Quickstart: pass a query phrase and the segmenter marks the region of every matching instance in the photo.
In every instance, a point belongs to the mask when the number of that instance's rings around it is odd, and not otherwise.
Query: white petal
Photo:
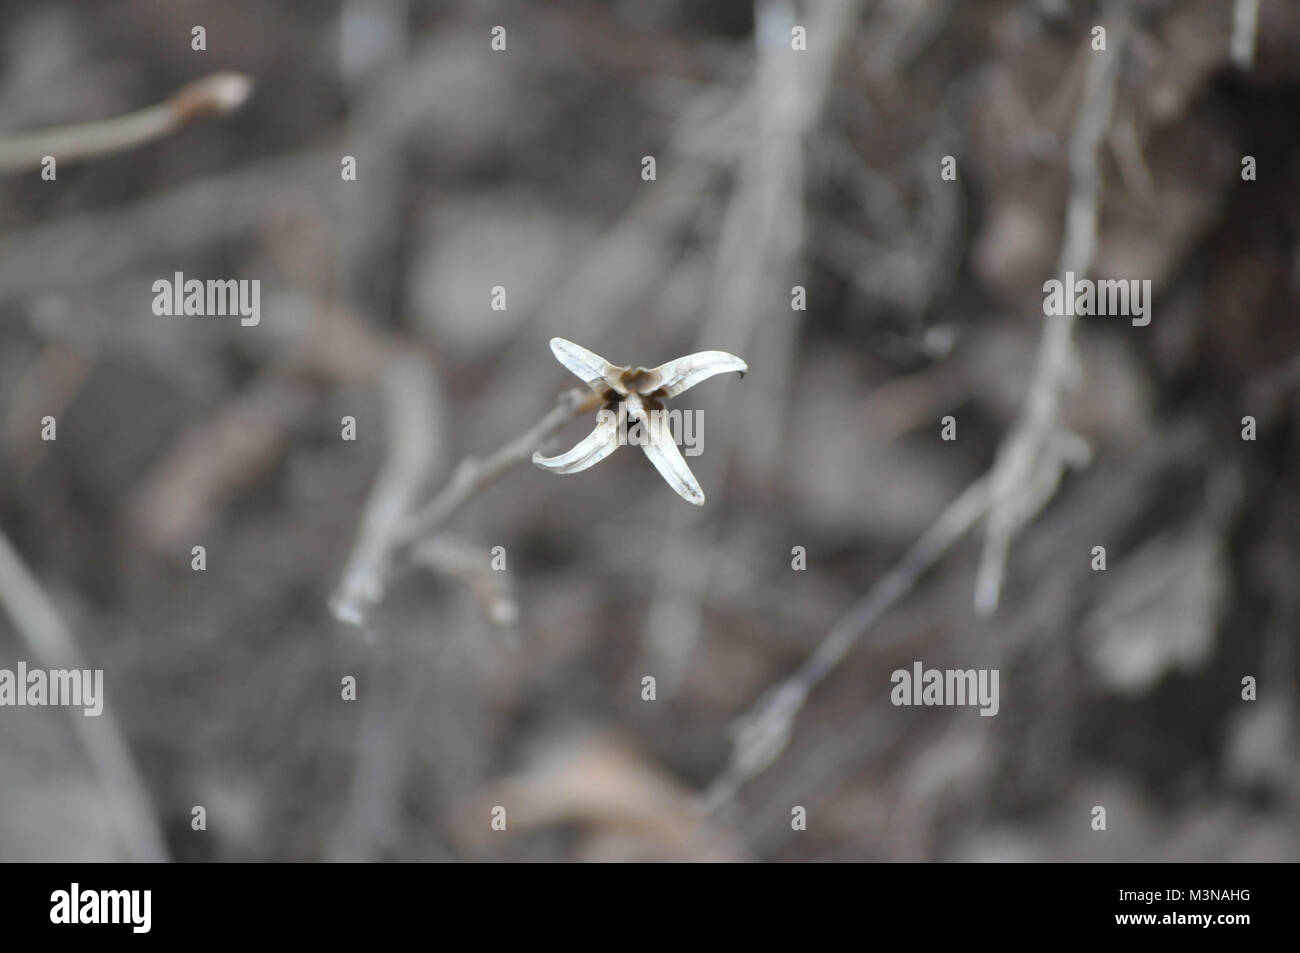
[[[534,452],[532,462],[541,468],[560,473],[575,473],[590,468],[616,450],[619,445],[618,417],[612,410],[600,410],[597,426],[589,435],[568,451],[554,457],[545,457],[539,452]]]
[[[611,387],[620,393],[626,392],[618,380],[625,369],[613,364],[602,357],[566,339],[555,337],[550,340],[551,350],[560,363],[598,392]]]
[[[665,363],[649,371],[641,391],[645,395],[662,388],[665,397],[674,397],[700,382],[717,374],[734,371],[743,377],[748,369],[746,362],[736,356],[724,351],[704,351],[691,354]]]
[[[629,419],[642,419],[647,439],[642,444],[643,451],[667,483],[684,499],[696,505],[703,505],[706,497],[674,441],[665,415],[648,413],[635,393],[627,401]]]

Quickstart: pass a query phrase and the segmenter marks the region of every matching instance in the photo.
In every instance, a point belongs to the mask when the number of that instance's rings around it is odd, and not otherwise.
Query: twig
[[[318,214],[323,201],[336,193],[314,187],[313,170],[339,163],[339,145],[333,142],[214,173],[160,193],[133,200],[120,207],[91,213],[82,212],[0,236],[0,305],[46,290],[90,287],[103,278],[153,259],[191,253],[222,241],[264,228],[269,219]],[[458,43],[440,32],[413,55],[411,61],[380,80],[350,120],[348,141],[364,143],[367,165],[388,163],[414,132],[427,127],[433,100],[424,93],[446,59],[446,45]],[[71,271],[61,264],[72,260],[79,266]]]
[[[1233,17],[1233,30],[1230,43],[1231,58],[1237,67],[1243,71],[1250,70],[1254,63],[1259,6],[1258,0],[1236,0]]]
[[[1000,448],[992,473],[992,499],[986,537],[976,582],[975,605],[979,614],[990,615],[998,605],[1011,540],[1052,498],[1067,464],[1078,466],[1087,462],[1089,450],[1081,438],[1064,430],[1059,420],[1062,393],[1073,377],[1073,312],[1047,318],[1033,374],[1021,416]],[[1056,268],[1057,278],[1063,280],[1067,271],[1083,276],[1091,268],[1095,252],[1101,194],[1100,146],[1109,127],[1126,41],[1127,23],[1119,17],[1110,30],[1111,46],[1108,52],[1091,54],[1083,94],[1069,146],[1071,184],[1062,243]]]
[[[48,291],[90,289],[102,294],[100,281],[161,257],[189,255],[219,242],[253,232],[267,222],[270,210],[298,215],[319,205],[321,195],[312,193],[307,172],[313,160],[319,165],[327,157],[315,150],[260,161],[237,169],[217,173],[104,210],[78,212],[0,235],[0,305]],[[77,269],[66,268],[66,261],[78,261]]]
[[[585,408],[596,409],[592,399],[599,399],[594,393],[573,389],[561,394],[555,407],[532,427],[485,458],[466,457],[454,472],[448,484],[424,506],[404,520],[396,538],[400,544],[412,543],[426,536],[472,496],[495,480],[510,468],[530,459],[534,450],[556,433],[578,413]]]
[[[157,553],[188,548],[184,543],[211,525],[226,502],[243,488],[260,479],[275,462],[287,441],[289,428],[311,408],[311,396],[301,383],[265,371],[242,393],[223,402],[212,413],[185,430],[147,471],[140,475],[127,499],[126,518],[134,533]]]
[[[912,589],[922,577],[987,511],[989,478],[983,477],[973,483],[945,509],[933,525],[918,539],[899,562],[885,575],[845,614],[804,663],[795,672],[766,693],[735,725],[733,751],[727,767],[711,786],[705,798],[706,809],[714,811],[732,798],[741,785],[767,768],[783,752],[791,736],[794,721],[814,687],[832,671],[882,615]]]
[[[30,423],[46,414],[57,417],[74,401],[96,366],[98,348],[93,340],[58,339],[48,341],[36,359],[26,370],[19,382],[3,424],[5,439],[13,451],[12,471],[21,476],[28,474],[43,457],[52,444],[38,439]]]
[[[251,91],[252,81],[242,73],[218,72],[183,86],[161,103],[116,118],[66,127],[57,127],[21,135],[0,138],[0,173],[10,173],[40,167],[45,156],[52,156],[60,163],[69,163],[98,158],[139,146],[163,137],[200,118],[231,113],[243,104]]]
[[[73,727],[104,789],[118,824],[120,838],[129,856],[140,862],[160,862],[168,860],[168,852],[146,788],[127,743],[106,700],[98,717],[88,717],[75,708],[67,709]],[[51,669],[85,669],[80,649],[51,601],[4,534],[0,532],[0,601],[19,636],[42,666]]]
[[[880,32],[866,58],[871,67],[872,74],[890,82],[898,82],[906,76],[943,32],[957,7],[956,0],[932,0],[928,3],[895,5],[896,19]]]
[[[504,627],[514,626],[518,622],[519,612],[508,574],[494,571],[490,567],[492,559],[489,552],[465,541],[440,534],[414,545],[411,550],[412,562],[425,566],[435,573],[460,581],[468,587],[479,602],[484,614],[493,624]]]
[[[429,363],[419,356],[409,355],[395,357],[383,377],[387,419],[387,458],[365,506],[358,537],[329,606],[337,619],[356,625],[364,624],[367,609],[382,599],[390,560],[400,525],[407,516],[437,457],[438,414],[435,405],[435,384]]]
[[[410,391],[412,387],[391,382],[390,391],[390,458],[367,503],[360,536],[329,607],[338,619],[358,626],[364,623],[367,609],[382,600],[386,578],[393,554],[400,548],[424,539],[460,506],[510,468],[531,458],[532,452],[586,407],[595,408],[596,394],[575,389],[562,393],[555,407],[528,430],[485,458],[466,457],[453,473],[447,485],[425,504],[416,508],[415,495],[433,458],[432,447],[408,446],[421,432],[430,430],[427,413],[400,397],[396,390]]]

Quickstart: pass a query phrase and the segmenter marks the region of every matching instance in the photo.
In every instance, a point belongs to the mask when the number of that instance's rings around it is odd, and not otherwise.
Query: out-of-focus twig
[[[1064,390],[1076,376],[1072,338],[1075,318],[1070,308],[1066,314],[1047,317],[1033,375],[1021,415],[1000,448],[991,475],[991,507],[975,592],[975,609],[985,616],[997,609],[1011,540],[1052,498],[1066,467],[1086,464],[1090,451],[1083,439],[1062,427],[1059,411]],[[1056,277],[1063,282],[1068,271],[1083,277],[1091,268],[1095,252],[1101,194],[1100,147],[1109,128],[1126,45],[1127,25],[1121,14],[1111,20],[1109,50],[1091,53],[1082,98],[1069,145],[1070,187],[1062,244],[1056,268]],[[1118,4],[1108,9],[1119,12]]]
[[[127,517],[130,527],[154,552],[174,551],[212,525],[223,505],[241,489],[254,484],[273,465],[285,443],[290,426],[312,407],[311,395],[301,383],[264,374],[245,392],[222,403],[213,413],[184,431],[153,466],[140,476],[128,498]]]
[[[45,156],[52,156],[61,164],[98,158],[139,146],[171,134],[196,119],[232,113],[246,101],[253,83],[243,74],[226,71],[211,74],[182,87],[161,103],[116,118],[65,127],[57,127],[19,135],[0,137],[0,173],[11,173],[40,167]]]
[[[516,625],[519,613],[508,575],[491,569],[490,553],[468,542],[441,534],[414,545],[411,554],[412,561],[426,566],[435,573],[461,581],[469,588],[481,605],[484,615],[494,624],[505,627]]]
[[[1253,67],[1255,54],[1259,7],[1259,0],[1236,0],[1233,15],[1233,30],[1230,43],[1230,51],[1233,62],[1240,70],[1249,70]]]
[[[95,289],[105,279],[162,256],[193,254],[220,241],[243,236],[264,225],[271,210],[293,214],[320,202],[320,194],[313,194],[306,171],[326,158],[317,150],[309,150],[210,175],[106,210],[82,211],[0,235],[0,305],[44,292]],[[79,266],[70,272],[65,262],[76,260]]]
[[[530,459],[534,450],[556,433],[582,409],[594,409],[600,396],[573,388],[561,394],[555,407],[532,427],[485,458],[467,457],[455,470],[448,484],[435,497],[404,521],[398,533],[398,542],[411,543],[426,536],[472,496],[514,466]]]
[[[932,0],[928,3],[884,5],[888,16],[892,18],[873,40],[868,59],[872,75],[887,83],[898,83],[909,74],[912,68],[924,55],[943,32],[958,5],[954,0]]]
[[[1071,352],[1072,317],[1048,318],[1023,415],[991,471],[969,486],[913,545],[898,564],[885,575],[846,614],[799,669],[760,698],[736,723],[734,745],[728,764],[706,792],[704,805],[713,812],[731,800],[741,785],[770,766],[787,746],[797,717],[813,688],[834,669],[878,619],[913,587],[931,566],[988,512],[991,526],[1000,504],[1006,511],[997,527],[1003,560],[1012,533],[1035,515],[1054,490],[1064,463],[1078,460],[1080,438],[1060,432],[1059,401]],[[1071,189],[1058,270],[1084,273],[1091,265],[1095,246],[1101,186],[1097,155],[1110,121],[1125,40],[1125,24],[1121,21],[1111,28],[1112,49],[1091,61],[1085,92],[1077,117],[1070,147]],[[996,563],[999,588],[1003,562]]]
[[[64,218],[27,227],[0,238],[0,304],[46,290],[93,286],[97,281],[161,255],[190,254],[219,242],[263,229],[273,217],[314,212],[336,192],[315,187],[315,170],[339,162],[339,144],[331,143],[213,173],[156,194],[151,194],[118,207],[94,212],[79,211]],[[367,167],[377,168],[390,162],[414,131],[427,126],[431,100],[420,92],[429,86],[428,69],[445,59],[445,39],[437,39],[418,51],[409,67],[398,68],[372,91],[365,104],[355,110],[348,140],[364,144]],[[69,260],[79,261],[74,275],[58,265]]]
[[[67,708],[72,725],[106,793],[118,825],[119,839],[128,857],[141,862],[160,862],[169,859],[164,837],[154,815],[151,801],[130,749],[105,698],[101,714],[89,718],[78,708]],[[85,669],[82,653],[54,605],[4,534],[0,532],[0,600],[15,629],[40,665],[52,669]]]
[[[423,357],[409,354],[395,357],[383,377],[387,422],[387,458],[364,508],[357,540],[329,606],[338,619],[361,626],[367,609],[382,599],[391,556],[401,526],[415,504],[415,499],[437,458],[438,413],[435,404],[435,383],[431,368]]]
[[[49,341],[20,379],[3,424],[4,441],[12,451],[11,467],[16,474],[28,474],[45,456],[50,443],[39,439],[38,430],[31,424],[47,414],[57,418],[75,399],[94,369],[97,359],[97,350],[94,341],[63,339]]]
[[[391,557],[396,550],[426,538],[459,507],[509,469],[531,458],[533,452],[584,408],[594,409],[598,394],[575,389],[562,393],[555,407],[529,429],[485,458],[468,457],[456,468],[446,486],[424,505],[417,507],[415,496],[433,460],[432,445],[423,446],[418,431],[432,432],[428,413],[402,399],[397,390],[408,391],[413,381],[401,386],[390,374],[390,458],[368,501],[359,539],[330,604],[337,619],[356,625],[363,624],[367,608],[381,600]]]
[[[794,673],[768,691],[735,725],[733,750],[728,765],[711,786],[705,797],[706,807],[712,812],[730,800],[743,783],[765,770],[783,752],[791,736],[794,721],[814,687],[839,664],[867,630],[902,597],[912,590],[923,575],[984,515],[988,506],[988,476],[971,484],[941,515],[897,563],[843,616],[808,659]]]

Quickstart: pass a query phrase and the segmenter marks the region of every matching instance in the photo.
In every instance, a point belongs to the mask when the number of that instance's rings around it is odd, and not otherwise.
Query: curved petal
[[[722,351],[704,351],[691,354],[665,363],[648,371],[641,389],[642,394],[648,394],[661,389],[665,397],[674,397],[700,382],[717,374],[735,371],[743,377],[748,370],[747,363],[735,355]]]
[[[619,446],[618,429],[618,416],[611,410],[600,410],[597,426],[590,434],[567,452],[553,457],[545,457],[539,452],[534,452],[531,462],[544,469],[559,473],[575,473],[590,468],[612,453]]]
[[[593,390],[601,391],[612,387],[621,394],[626,392],[618,380],[625,368],[614,365],[602,357],[566,339],[555,337],[550,340],[551,350],[560,363],[590,386]]]
[[[682,498],[695,505],[703,505],[706,497],[672,437],[671,431],[664,413],[648,413],[637,396],[632,394],[627,401],[629,420],[643,419],[647,439],[641,445],[645,454],[663,478]]]

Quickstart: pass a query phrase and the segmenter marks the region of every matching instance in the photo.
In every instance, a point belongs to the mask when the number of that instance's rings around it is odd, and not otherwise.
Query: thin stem
[[[485,458],[466,457],[455,470],[448,484],[424,506],[405,520],[397,535],[397,541],[402,544],[414,542],[427,535],[476,493],[484,488],[513,466],[529,460],[533,452],[585,408],[594,409],[599,396],[576,388],[562,394],[551,411],[525,432]]]
[[[573,389],[561,394],[555,407],[532,427],[485,458],[466,457],[453,472],[448,484],[423,506],[414,508],[414,496],[427,466],[433,462],[431,452],[403,453],[402,446],[432,424],[419,422],[430,413],[411,413],[410,403],[393,390],[390,401],[390,458],[367,503],[360,536],[330,604],[336,618],[354,625],[364,624],[367,609],[381,600],[393,555],[398,549],[423,540],[462,505],[512,467],[530,459],[533,451],[582,411],[597,408],[600,398],[595,392]],[[403,465],[401,459],[418,462],[418,466]],[[421,383],[420,393],[428,393],[429,387]]]
[[[133,148],[161,138],[200,118],[231,113],[242,105],[251,91],[251,80],[243,74],[232,72],[218,72],[183,86],[161,103],[115,118],[0,138],[0,173],[17,172],[40,167],[46,156],[52,156],[60,163],[69,163],[102,157]]]

